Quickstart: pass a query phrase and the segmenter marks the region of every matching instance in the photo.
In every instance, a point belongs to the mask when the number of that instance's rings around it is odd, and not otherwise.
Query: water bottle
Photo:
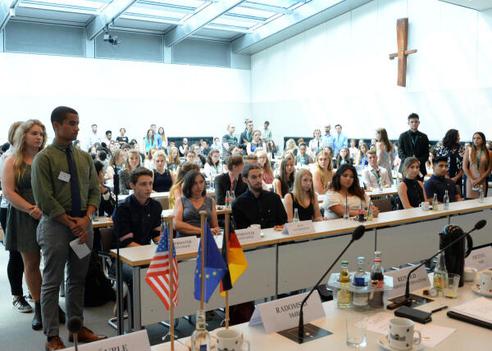
[[[341,260],[341,268],[339,278],[340,288],[337,293],[337,304],[338,308],[345,309],[351,307],[352,299],[352,294],[350,290],[350,274],[348,268],[349,264],[347,260]]]
[[[438,209],[438,199],[437,194],[434,194],[433,196],[432,205],[432,209],[435,211],[439,210]]]
[[[484,188],[482,184],[479,187],[479,202],[482,203],[484,202]]]
[[[367,211],[367,221],[372,221],[373,219],[373,214],[372,207],[373,205],[371,200],[370,199]]]
[[[444,210],[449,210],[449,202],[450,202],[448,190],[445,190],[445,193],[443,199],[444,206]]]
[[[382,290],[384,287],[384,275],[382,266],[381,253],[380,251],[376,251],[374,254],[373,264],[371,268],[371,285],[373,289],[379,289],[376,291],[372,291],[369,296],[369,305],[374,308],[379,308],[384,307],[383,297],[384,291]]]
[[[364,265],[365,267],[365,258],[361,256],[357,258],[358,264],[358,269],[354,276],[353,285],[361,289],[367,286],[365,270]],[[357,292],[359,291],[353,293],[352,305],[359,308],[363,308],[368,306],[369,292]]]
[[[296,223],[300,221],[299,219],[298,208],[296,208],[294,209],[293,222]]]

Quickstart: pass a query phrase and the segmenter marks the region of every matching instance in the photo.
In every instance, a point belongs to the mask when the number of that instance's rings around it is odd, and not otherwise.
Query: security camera
[[[103,38],[104,41],[109,43],[114,46],[116,46],[120,44],[120,41],[118,40],[118,36],[113,36],[109,33],[104,33]]]

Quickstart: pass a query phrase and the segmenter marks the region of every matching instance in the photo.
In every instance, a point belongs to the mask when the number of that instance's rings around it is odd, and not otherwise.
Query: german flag
[[[226,235],[224,230],[222,250],[222,255],[227,266],[227,270],[221,282],[220,287],[221,296],[225,296],[225,291],[231,290],[236,282],[239,278],[247,269],[248,263],[241,246],[239,241],[234,231],[229,234],[228,247],[228,253],[227,255],[226,240]]]

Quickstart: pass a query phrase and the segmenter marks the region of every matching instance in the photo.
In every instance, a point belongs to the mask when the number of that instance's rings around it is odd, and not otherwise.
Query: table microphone
[[[463,239],[469,234],[476,230],[480,230],[487,224],[486,220],[482,219],[477,222],[471,230],[463,234],[451,242],[428,259],[423,260],[420,264],[415,267],[408,273],[406,283],[405,296],[403,301],[392,304],[392,309],[399,307],[403,305],[410,306],[412,302],[410,298],[410,278],[412,273],[422,266],[427,262],[428,262],[441,253],[456,243]]]
[[[350,241],[347,245],[322,276],[319,280],[314,286],[303,300],[301,304],[299,313],[298,336],[298,343],[303,343],[304,339],[304,329],[303,312],[303,308],[308,299],[312,294],[317,287],[323,280],[333,267],[352,244],[355,241],[360,239],[363,235],[365,231],[365,227],[363,225],[359,225],[352,233],[352,237]]]
[[[75,351],[78,351],[78,332],[81,330],[82,326],[82,320],[78,317],[71,317],[68,321],[67,323],[67,327],[69,331],[72,335],[73,336],[74,344]]]

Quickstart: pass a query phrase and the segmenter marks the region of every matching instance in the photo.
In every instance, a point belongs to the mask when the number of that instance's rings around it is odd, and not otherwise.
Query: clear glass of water
[[[346,318],[346,344],[350,347],[354,348],[357,350],[366,346],[367,344],[367,319],[359,315],[360,316],[351,316]]]

